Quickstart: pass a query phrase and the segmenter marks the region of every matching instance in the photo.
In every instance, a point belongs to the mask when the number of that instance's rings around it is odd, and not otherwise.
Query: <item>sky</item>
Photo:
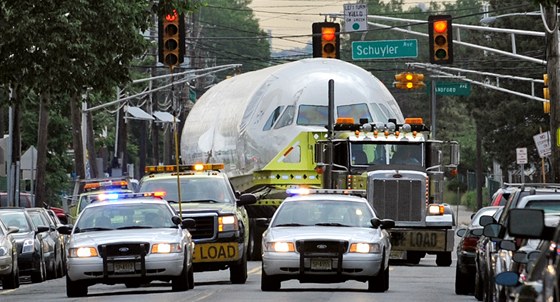
[[[348,3],[355,3],[358,1],[340,0],[252,0],[250,7],[252,8],[256,17],[259,21],[260,26],[264,31],[269,32],[274,38],[272,40],[272,52],[277,52],[288,49],[299,48],[305,48],[307,43],[311,41],[312,23],[325,21],[325,15],[330,13],[343,14],[343,4]],[[429,0],[405,0],[404,3],[410,5],[416,5],[429,2]],[[333,22],[340,22],[339,18]],[[329,17],[326,21],[332,21]]]

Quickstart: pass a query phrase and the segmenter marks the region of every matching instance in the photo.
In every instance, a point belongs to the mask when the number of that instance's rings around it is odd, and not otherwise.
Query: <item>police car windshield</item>
[[[345,227],[371,227],[371,219],[375,216],[366,204],[357,202],[336,200],[296,200],[298,201],[285,202],[278,210],[272,224],[273,227],[290,226],[322,226]]]
[[[173,214],[165,204],[147,204],[141,203],[119,204],[112,204],[109,200],[105,205],[97,207],[87,207],[81,214],[76,226],[74,233],[83,232],[122,229],[151,228],[176,228],[177,226],[173,223],[172,218]]]
[[[164,199],[170,202],[179,202],[180,199],[183,202],[200,202],[223,203],[232,203],[235,199],[230,186],[222,177],[186,177],[181,179],[181,199],[178,195],[177,184],[177,179],[159,179],[143,182],[140,187],[140,192],[165,192],[165,196]]]

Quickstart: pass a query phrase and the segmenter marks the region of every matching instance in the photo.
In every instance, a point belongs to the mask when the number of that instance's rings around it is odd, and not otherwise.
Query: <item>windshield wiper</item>
[[[319,226],[335,226],[346,227],[350,227],[349,225],[338,223],[317,223],[314,225]]]
[[[114,230],[113,228],[99,227],[91,227],[89,228],[79,229],[78,227],[75,232],[76,233],[82,232],[97,231],[103,231]]]
[[[212,199],[200,199],[198,200],[189,200],[185,202],[190,203],[203,202],[214,203],[218,203],[220,202]]]
[[[130,229],[143,229],[154,228],[151,226],[123,226],[125,227],[121,227],[117,228],[117,230]]]
[[[285,223],[283,224],[279,224],[275,225],[275,227],[279,227],[292,226],[309,226],[305,224],[295,223]]]

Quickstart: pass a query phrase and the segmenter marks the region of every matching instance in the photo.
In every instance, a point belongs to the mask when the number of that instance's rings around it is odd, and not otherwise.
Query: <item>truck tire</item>
[[[259,226],[258,227],[256,223],[253,219],[250,224],[250,225],[249,247],[248,251],[250,259],[254,261],[258,261],[262,260],[262,231]]]
[[[436,262],[437,266],[450,266],[452,263],[452,253],[450,252],[442,252],[437,254]]]

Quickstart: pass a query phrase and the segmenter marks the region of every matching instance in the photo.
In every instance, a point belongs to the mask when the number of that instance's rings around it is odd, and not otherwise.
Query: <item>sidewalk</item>
[[[465,225],[465,226],[469,224],[471,220],[471,216],[474,212],[466,207],[467,206],[459,205],[452,205],[452,208],[456,216],[457,226]]]

